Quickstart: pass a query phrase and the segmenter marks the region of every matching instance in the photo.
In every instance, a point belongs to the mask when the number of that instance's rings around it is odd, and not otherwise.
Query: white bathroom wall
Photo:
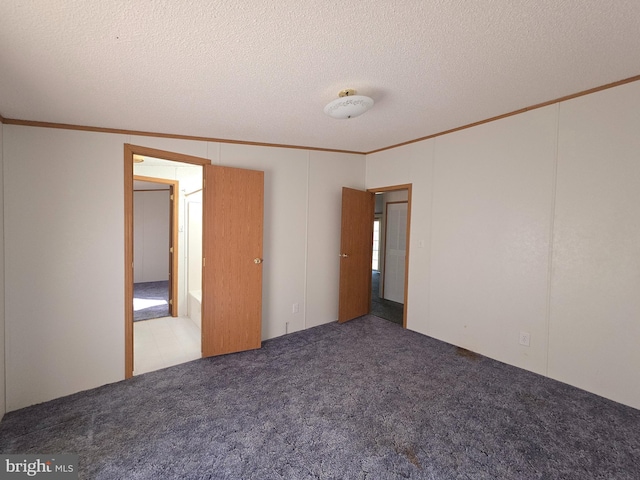
[[[187,291],[202,291],[202,192],[198,192],[186,198],[186,203],[187,219],[185,227],[185,231],[187,236],[187,248],[186,252],[187,262]]]
[[[134,211],[134,283],[144,282],[167,281],[169,276],[170,198],[169,190],[155,190],[153,191],[134,191],[133,197]]]
[[[263,340],[305,328],[308,315],[314,325],[334,321],[337,308],[338,268],[318,266],[317,259],[337,258],[337,248],[327,240],[339,242],[340,210],[333,208],[326,209],[325,193],[339,199],[342,179],[351,181],[347,186],[363,187],[364,181],[364,155],[326,154],[295,149],[249,146],[9,125],[4,125],[4,154],[6,285],[7,411],[124,379],[124,211],[123,144],[127,143],[208,158],[215,164],[265,170],[265,219],[263,313]],[[307,232],[316,221],[322,225],[321,233],[314,231],[315,239],[309,242]],[[309,311],[305,302],[307,298],[323,308]],[[308,285],[322,285],[311,294]],[[323,179],[331,179],[327,187],[321,187]],[[298,313],[293,313],[293,304],[298,304]]]
[[[636,341],[640,336],[640,174],[640,81],[438,137],[367,156],[367,188],[402,183],[413,183],[408,312],[408,328],[522,368],[543,374],[640,409],[640,384],[635,380],[640,359]],[[529,347],[519,345],[520,331],[531,334]]]

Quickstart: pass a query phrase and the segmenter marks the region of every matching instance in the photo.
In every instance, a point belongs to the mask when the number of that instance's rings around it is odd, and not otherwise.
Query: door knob
[[[343,258],[347,258],[348,256],[348,254],[343,253],[338,255]]]
[[[255,264],[260,264],[264,261],[260,258],[255,258],[254,261]]]

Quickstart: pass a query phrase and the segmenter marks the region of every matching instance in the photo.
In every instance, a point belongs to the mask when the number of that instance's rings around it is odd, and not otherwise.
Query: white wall
[[[408,312],[409,328],[523,368],[558,379],[640,409],[640,383],[636,381],[640,355],[636,340],[640,337],[640,140],[640,81],[421,142],[367,156],[367,187],[413,182]],[[519,346],[519,331],[531,333],[531,347]]]
[[[317,326],[332,321],[336,321],[338,317],[340,236],[341,222],[342,187],[364,189],[365,156],[314,151],[310,151],[309,156],[308,185],[308,221],[306,307],[306,328]]]
[[[5,299],[4,276],[4,212],[3,161],[3,133],[4,125],[0,121],[0,218],[0,310],[0,420],[6,411],[5,388]]]
[[[7,411],[122,379],[124,375],[124,240],[123,143],[127,143],[209,158],[216,164],[265,170],[265,219],[263,297],[263,340],[284,334],[288,323],[289,332],[337,319],[338,252],[340,221],[339,203],[342,186],[364,187],[364,156],[280,148],[262,147],[4,125],[6,241]],[[299,313],[292,313],[293,303],[299,304]]]
[[[134,283],[162,281],[167,281],[169,277],[170,211],[171,207],[169,190],[154,190],[152,191],[134,191],[133,199],[134,207]]]
[[[431,248],[431,331],[433,336],[502,361],[543,374],[546,364],[546,329],[550,228],[551,222],[557,105],[436,138],[435,145]],[[525,348],[518,343],[520,330],[530,333],[532,345]]]
[[[263,301],[263,338],[270,338],[284,334],[288,324],[289,333],[304,328],[304,305],[306,224],[307,216],[307,188],[306,183],[308,164],[308,152],[303,150],[279,148],[269,148],[221,143],[219,163],[223,165],[264,171]],[[300,305],[298,314],[291,313],[293,303]]]
[[[124,371],[124,236],[123,135],[36,128],[4,125],[5,249],[5,288],[7,411],[122,379]]]
[[[433,139],[388,150],[366,156],[366,188],[374,188],[412,183],[412,200],[409,277],[408,282],[408,302],[404,307],[407,313],[407,328],[429,335],[429,327],[430,261],[430,246],[433,158]]]
[[[549,376],[636,407],[640,406],[640,81],[596,94],[575,99],[560,105],[557,188],[554,230],[550,329],[549,334]]]
[[[186,200],[186,224],[184,229],[187,236],[186,246],[187,272],[187,292],[202,291],[202,192],[197,192],[190,196]]]

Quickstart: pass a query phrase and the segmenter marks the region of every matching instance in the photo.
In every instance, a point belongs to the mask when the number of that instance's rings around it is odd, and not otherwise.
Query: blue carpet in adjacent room
[[[155,281],[153,282],[143,282],[134,284],[134,322],[139,321],[170,316],[169,303],[169,281]]]

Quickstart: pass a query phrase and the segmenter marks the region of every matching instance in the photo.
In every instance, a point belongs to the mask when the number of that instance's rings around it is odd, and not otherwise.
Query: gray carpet
[[[148,307],[142,309],[134,310],[134,322],[139,321],[170,316],[169,303],[169,281],[157,281],[153,282],[142,282],[134,284],[134,299],[165,301],[165,303]]]
[[[371,315],[343,324],[332,323],[265,342],[261,350],[199,360],[7,414],[0,425],[0,450],[4,453],[78,453],[81,479],[402,479],[640,479],[640,411],[426,337]]]

